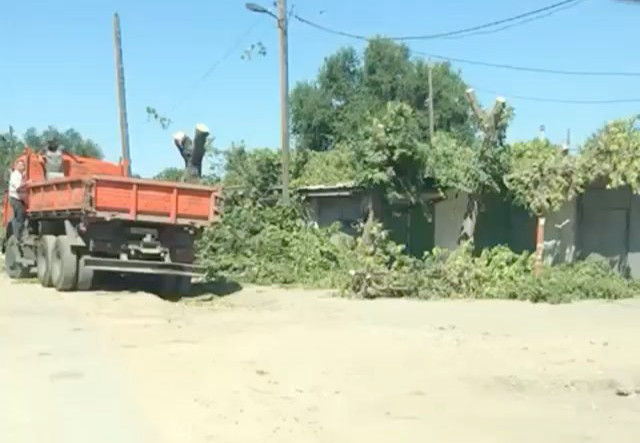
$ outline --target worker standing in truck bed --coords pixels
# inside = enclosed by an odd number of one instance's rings
[[[57,178],[64,177],[63,166],[63,152],[60,148],[58,141],[54,138],[47,139],[47,147],[40,152],[44,165],[46,180]]]

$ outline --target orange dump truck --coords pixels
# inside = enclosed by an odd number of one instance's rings
[[[220,189],[204,186],[133,178],[127,177],[127,163],[116,164],[89,158],[77,157],[65,154],[63,162],[64,177],[46,180],[44,167],[38,154],[27,148],[20,158],[26,163],[26,204],[27,216],[26,233],[20,238],[13,233],[10,222],[12,215],[6,192],[3,199],[3,224],[5,235],[2,244],[7,274],[12,278],[24,278],[36,272],[41,285],[62,291],[87,290],[91,288],[97,273],[144,274],[153,276],[159,291],[166,294],[183,295],[190,291],[192,277],[201,275],[201,269],[194,265],[194,242],[202,228],[218,220]]]

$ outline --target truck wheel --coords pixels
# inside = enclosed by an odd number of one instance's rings
[[[88,291],[93,288],[94,280],[94,273],[93,269],[87,268],[85,265],[85,257],[80,257],[78,264],[77,289],[80,291]]]
[[[52,270],[53,255],[56,241],[56,237],[51,235],[44,235],[41,239],[38,245],[37,254],[37,271],[38,279],[42,286],[48,288],[53,287]]]
[[[52,276],[54,287],[60,291],[71,291],[76,288],[77,280],[78,259],[71,249],[71,242],[66,235],[57,237],[54,249],[52,264]]]
[[[191,293],[192,285],[192,281],[191,277],[180,276],[176,278],[176,288],[177,292],[180,297],[188,297]]]
[[[175,276],[161,276],[161,284],[160,295],[168,299],[179,299],[186,296],[189,296],[191,292],[191,277]]]
[[[17,238],[12,235],[7,242],[5,256],[5,269],[8,276],[12,279],[19,279],[26,278],[29,273],[29,269],[23,266],[20,261],[22,258],[22,252]]]

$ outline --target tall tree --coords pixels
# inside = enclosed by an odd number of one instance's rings
[[[421,130],[420,141],[428,140],[429,115],[426,100],[429,96],[428,65],[424,60],[413,59],[408,47],[383,38],[378,38],[370,41],[361,58],[353,48],[345,48],[326,58],[320,70],[316,81],[299,83],[291,93],[292,129],[299,148],[321,151],[333,148],[343,141],[351,138],[358,129],[368,123],[372,116],[379,116],[386,111],[386,105],[390,102],[403,102],[414,110],[417,123]],[[458,73],[445,63],[435,63],[433,69],[434,120],[437,130],[453,132],[470,140],[475,132],[469,105],[464,99],[465,84]]]
[[[390,102],[381,117],[372,119],[368,125],[364,126],[360,136],[352,141],[353,165],[358,183],[377,193],[381,194],[389,199],[402,199],[407,200],[412,204],[419,203],[420,195],[424,187],[426,145],[419,140],[421,135],[414,112],[411,107],[403,103]],[[369,209],[370,219],[373,215],[373,206],[370,202]]]

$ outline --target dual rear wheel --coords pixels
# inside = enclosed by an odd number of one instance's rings
[[[84,258],[78,256],[72,247],[71,242],[68,236],[55,236],[45,235],[40,240],[38,246],[37,261],[38,279],[43,287],[53,287],[59,291],[87,290],[91,289],[93,282],[93,271],[84,266]]]
[[[78,254],[73,250],[71,242],[68,236],[56,236],[46,235],[41,237],[37,250],[37,271],[38,279],[43,287],[53,288],[65,292],[77,290],[82,291],[87,291],[92,289],[94,282],[94,271],[85,265],[86,258]],[[183,276],[165,276],[156,277],[160,284],[160,295],[170,299],[178,299],[190,295],[192,285],[191,277]]]

